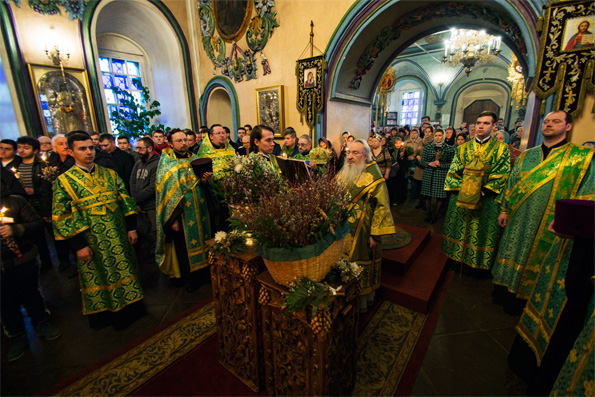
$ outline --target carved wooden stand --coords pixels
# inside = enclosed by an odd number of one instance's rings
[[[253,248],[226,260],[223,256],[210,251],[209,256],[213,294],[220,354],[220,363],[253,390],[258,392],[261,386],[263,377],[263,370],[260,308],[257,301],[259,285],[255,277],[264,270],[262,259],[255,254]]]
[[[318,310],[313,319],[311,315],[311,307],[294,314],[290,314],[281,308],[283,301],[283,293],[289,291],[284,287],[275,283],[269,273],[265,272],[256,277],[260,284],[259,301],[262,313],[262,330],[265,366],[265,386],[267,395],[307,395],[311,396],[332,395],[350,395],[355,383],[356,371],[356,352],[359,317],[357,307],[357,280],[346,286],[344,294],[333,296],[327,310]]]

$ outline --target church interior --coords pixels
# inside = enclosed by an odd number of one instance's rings
[[[422,116],[441,127],[470,125],[483,110],[494,111],[512,133],[518,120],[524,128],[520,151],[542,145],[541,123],[547,113],[563,108],[575,117],[569,141],[578,145],[594,141],[595,114],[593,33],[590,40],[590,52],[569,50],[556,58],[547,50],[555,20],[548,15],[556,7],[574,6],[556,45],[569,47],[580,21],[595,21],[595,7],[589,1],[507,0],[476,1],[422,0],[8,0],[0,2],[2,40],[0,47],[0,134],[2,139],[62,135],[74,129],[118,134],[114,115],[130,112],[114,88],[129,92],[143,108],[159,107],[151,122],[164,128],[199,129],[216,123],[228,127],[234,142],[241,126],[265,124],[274,128],[276,141],[283,145],[283,130],[292,126],[298,136],[309,135],[313,142],[325,137],[336,149],[343,146],[342,132],[367,140],[371,131],[388,131],[393,126],[422,125]],[[263,388],[257,392],[229,374],[219,363],[214,327],[207,336],[191,330],[183,337],[189,351],[172,353],[166,366],[145,362],[113,372],[102,384],[80,384],[88,374],[109,370],[110,365],[207,303],[213,295],[208,272],[203,272],[201,287],[191,293],[172,285],[150,260],[139,261],[147,315],[123,331],[90,328],[81,312],[78,280],[54,268],[40,276],[41,289],[54,322],[64,335],[56,341],[42,341],[29,329],[30,352],[17,362],[6,361],[7,337],[2,334],[2,395],[110,395],[266,395]],[[428,261],[411,279],[384,282],[420,284],[419,279],[435,277],[420,304],[409,296],[411,322],[423,313],[418,337],[408,356],[395,358],[395,365],[404,367],[389,389],[355,388],[360,395],[525,395],[525,382],[510,369],[507,360],[519,318],[492,304],[492,284],[490,278],[477,278],[446,266],[446,258],[439,256],[443,219],[429,224],[412,201],[390,207],[395,222],[423,241],[409,254],[412,262]],[[382,284],[380,295],[394,300],[405,292]],[[460,47],[455,34],[469,41]],[[488,55],[469,57],[468,53],[482,51]],[[486,42],[474,47],[470,37]],[[427,269],[439,262],[435,276]],[[185,338],[207,341],[192,345]],[[383,310],[382,301],[373,310]],[[142,95],[145,87],[151,99]],[[131,80],[140,79],[142,87]]]

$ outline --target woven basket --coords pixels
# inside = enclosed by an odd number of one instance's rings
[[[264,263],[276,283],[287,286],[294,281],[298,281],[304,277],[314,281],[319,281],[325,278],[332,266],[342,257],[344,249],[346,237],[333,242],[326,250],[316,257],[294,261],[273,261],[263,258]]]

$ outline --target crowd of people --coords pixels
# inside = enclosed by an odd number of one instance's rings
[[[228,128],[215,124],[196,133],[188,129],[157,130],[137,140],[135,149],[127,137],[74,131],[66,135],[0,141],[2,168],[2,322],[12,341],[8,360],[20,359],[28,344],[20,306],[26,309],[39,335],[49,340],[60,337],[60,331],[51,325],[38,285],[38,266],[43,272],[53,266],[46,239],[53,240],[59,262],[58,269],[65,272],[72,268],[71,256],[77,260],[76,272],[69,274],[80,278],[83,309],[94,329],[111,324],[117,329],[125,328],[143,313],[143,288],[139,279],[137,257],[154,261],[162,272],[191,293],[204,281],[208,250],[206,242],[219,230],[229,230],[229,210],[216,191],[216,182],[229,171],[229,159],[237,155],[262,156],[273,170],[280,173],[277,157],[304,161],[313,173],[329,169],[351,192],[350,238],[346,244],[346,257],[364,267],[359,305],[362,312],[373,302],[380,282],[382,236],[396,233],[390,207],[411,200],[427,213],[425,221],[432,224],[445,212],[441,249],[456,270],[494,278],[494,300],[512,314],[523,314],[517,329],[519,334],[511,355],[535,393],[551,388],[570,344],[580,332],[590,297],[572,300],[565,308],[563,301],[564,281],[572,244],[557,232],[553,223],[555,199],[593,199],[595,188],[592,163],[593,150],[567,142],[572,128],[572,115],[560,110],[546,115],[541,128],[543,145],[521,152],[522,120],[518,120],[511,135],[493,112],[482,112],[474,124],[463,123],[460,128],[434,126],[426,116],[419,126],[394,127],[387,131],[373,131],[366,142],[344,131],[339,153],[326,138],[320,138],[315,148],[310,135],[299,136],[291,126],[283,131],[283,145],[276,144],[273,130],[265,125],[240,127],[234,142]],[[566,348],[550,347],[548,343],[559,339],[563,334]],[[574,261],[592,261],[592,236],[591,250]],[[564,317],[571,326],[558,326],[558,319]],[[560,286],[555,292],[550,286],[556,280]],[[593,268],[586,266],[588,277],[593,276]],[[134,251],[140,243],[145,249]]]

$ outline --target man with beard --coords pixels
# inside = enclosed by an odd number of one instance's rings
[[[154,153],[154,144],[151,139],[146,137],[137,139],[137,152],[140,158],[135,164],[131,174],[130,183],[131,196],[137,204],[139,233],[142,241],[150,247],[150,251],[154,251],[156,239],[156,221],[155,200],[156,186],[155,186],[157,170],[160,156]],[[150,254],[152,260],[154,260],[154,254]]]
[[[382,257],[381,236],[392,234],[396,232],[392,215],[390,211],[389,195],[385,180],[379,168],[372,159],[370,148],[365,141],[358,139],[348,144],[346,162],[337,176],[338,180],[348,187],[352,198],[350,208],[353,212],[349,219],[351,231],[347,238],[345,252],[349,260],[354,262],[363,267],[359,305],[360,312],[365,312],[374,301],[375,291],[380,285],[381,261]]]
[[[200,182],[205,182],[213,173],[205,173],[200,180],[195,174],[190,163],[198,157],[188,150],[187,135],[179,129],[173,129],[168,136],[168,142],[171,147],[163,149],[157,170],[156,183],[156,208],[158,225],[157,230],[156,262],[162,272],[173,278],[181,280],[187,291],[191,292],[198,288],[198,277],[196,272],[207,267],[207,258],[208,248],[205,243],[211,236],[209,221],[210,216],[207,210],[205,195]]]
[[[213,162],[213,180],[217,181],[230,171],[229,164],[229,160],[235,156],[235,148],[230,145],[225,128],[219,124],[215,124],[210,127],[208,135],[204,139],[198,153],[198,158],[210,158]],[[229,215],[229,208],[217,195],[212,184],[209,183],[206,194],[209,205],[209,210],[211,215],[211,227],[213,232],[220,231],[228,231],[230,228],[228,221]]]

